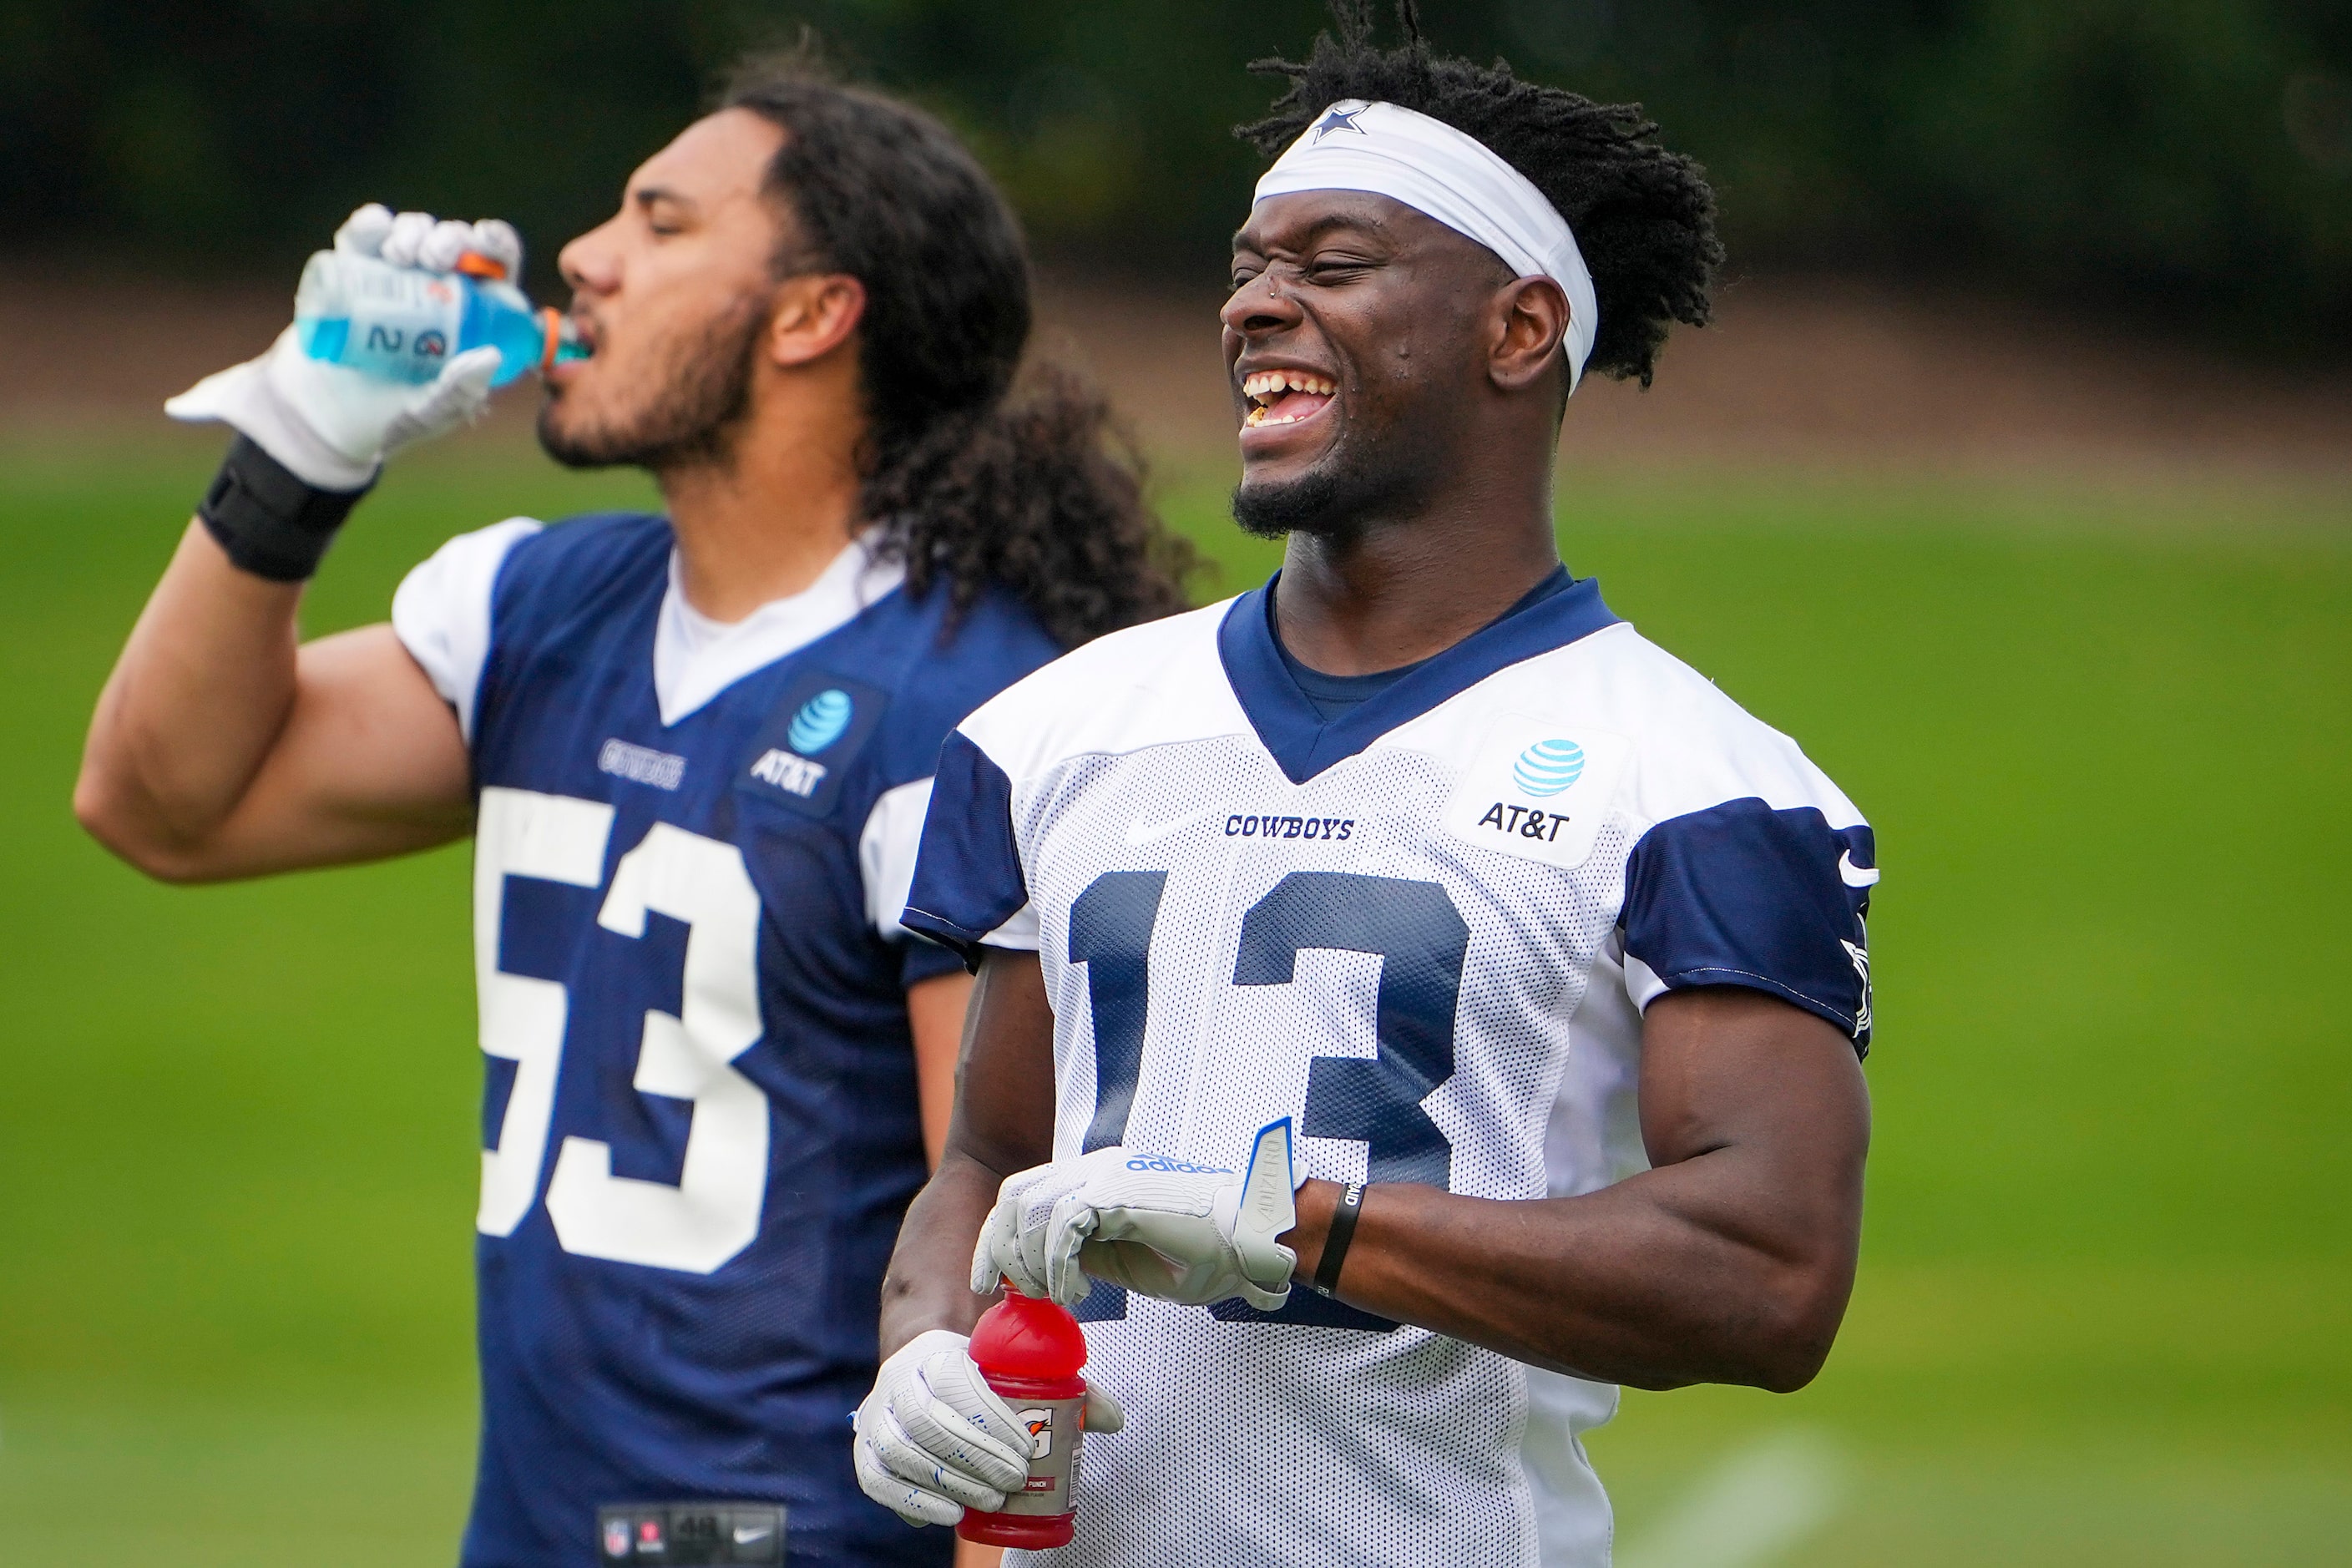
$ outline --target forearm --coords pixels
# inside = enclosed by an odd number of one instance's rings
[[[923,1331],[940,1327],[966,1333],[987,1303],[970,1290],[971,1266],[977,1240],[1005,1177],[1050,1158],[1053,1119],[1053,1016],[1035,953],[994,951],[983,961],[966,1007],[954,1109],[943,1154],[930,1181],[908,1210],[883,1286],[879,1346],[885,1357]]]
[[[1432,1187],[1396,1183],[1370,1187],[1341,1271],[1338,1297],[1365,1310],[1454,1336],[1538,1366],[1652,1389],[1717,1381],[1785,1390],[1809,1382],[1827,1352],[1853,1285],[1853,1253],[1843,1225],[1754,1226],[1717,1196],[1721,1188],[1741,1184],[1738,1169],[1707,1169],[1709,1154],[1579,1197],[1511,1203],[1462,1196]],[[1301,1289],[1318,1266],[1339,1186],[1318,1181],[1300,1194],[1299,1279]]]
[[[296,618],[301,586],[268,581],[235,568],[201,523],[193,522],[131,635],[96,707],[74,801],[82,822],[111,848],[136,861],[184,850],[217,830],[244,797],[292,711],[296,688]]]
[[[1711,987],[1659,998],[1645,1015],[1640,1109],[1651,1170],[1591,1194],[1567,1198],[1498,1203],[1404,1184],[1371,1186],[1339,1276],[1339,1296],[1367,1311],[1442,1331],[1558,1371],[1657,1389],[1706,1380],[1791,1390],[1816,1373],[1843,1319],[1858,1255],[1869,1121],[1868,1096],[1850,1042],[1822,1020],[1759,992]],[[1339,1188],[1311,1182],[1299,1198],[1299,1279],[1312,1279]]]
[[[882,1289],[878,1349],[885,1358],[923,1331],[940,1327],[968,1333],[986,1303],[969,1289],[970,1267],[975,1242],[997,1194],[1002,1177],[950,1143],[935,1174],[908,1211]]]

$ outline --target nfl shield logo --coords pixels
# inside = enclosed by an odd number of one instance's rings
[[[631,1536],[628,1520],[613,1516],[604,1521],[603,1545],[604,1553],[608,1558],[622,1559],[628,1556],[631,1545]]]

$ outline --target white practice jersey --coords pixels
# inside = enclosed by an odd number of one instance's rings
[[[1800,750],[1608,612],[1593,583],[1559,580],[1543,595],[1328,721],[1291,675],[1269,625],[1268,591],[1103,637],[1016,683],[969,717],[945,746],[905,925],[963,950],[1035,947],[1056,1016],[1055,1159],[1116,1143],[1238,1169],[1262,1124],[1294,1116],[1300,1174],[1346,1182],[1416,1182],[1496,1200],[1582,1194],[1643,1168],[1634,1103],[1643,1006],[1667,989],[1723,984],[1762,989],[1831,1021],[1865,1048],[1869,1026],[1864,915],[1875,862],[1870,828]],[[1127,1568],[1322,1563],[1422,1568],[1600,1568],[1610,1557],[1611,1512],[1580,1438],[1614,1412],[1618,1394],[1296,1289],[1283,1310],[1181,1307],[1098,1286],[1083,1306],[1094,1376],[1126,1403],[1126,1431],[1088,1443],[1077,1489],[1077,1538],[1039,1562]]]

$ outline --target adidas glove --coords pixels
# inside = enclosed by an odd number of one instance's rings
[[[389,381],[309,357],[289,325],[263,356],[206,377],[163,405],[170,417],[191,422],[220,421],[234,426],[301,482],[321,490],[354,491],[371,483],[383,459],[394,451],[477,418],[488,403],[490,380],[499,365],[499,351],[488,345],[453,356],[435,380],[421,386]],[[337,250],[435,271],[451,271],[467,250],[483,254],[519,274],[523,248],[513,228],[499,219],[467,225],[413,212],[395,215],[372,203],[355,211],[334,237]]]
[[[993,1512],[1024,1486],[1032,1455],[1032,1434],[1013,1407],[989,1386],[968,1353],[968,1336],[934,1329],[915,1338],[882,1364],[874,1388],[855,1415],[854,1465],[862,1491],[914,1526],[956,1524],[969,1507]],[[1082,1417],[1082,1429],[1110,1434],[1122,1428],[1125,1414],[1111,1395],[1089,1384]]]
[[[1005,1181],[975,1249],[971,1282],[975,1294],[992,1289],[1000,1274],[1024,1293],[1073,1306],[1087,1293],[1087,1275],[1180,1304],[1202,1305],[1237,1296],[1262,1310],[1276,1310],[1286,1301],[1297,1255],[1276,1240],[1296,1225],[1290,1120],[1286,1118],[1260,1130],[1245,1173],[1210,1167],[1117,1146],[1016,1173]]]

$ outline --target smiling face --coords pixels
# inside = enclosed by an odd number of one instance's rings
[[[575,291],[572,311],[594,353],[551,368],[539,432],[550,454],[576,466],[635,464],[655,468],[723,455],[750,403],[755,355],[777,291],[773,266],[785,220],[762,187],[767,168],[782,143],[782,131],[758,114],[730,109],[696,122],[632,174],[620,212],[565,247],[558,264]]]
[[[1244,474],[1234,505],[1242,526],[1260,534],[1348,532],[1416,513],[1445,482],[1451,467],[1475,458],[1475,447],[1494,416],[1496,397],[1525,392],[1524,376],[1496,381],[1497,353],[1508,357],[1517,296],[1528,290],[1490,250],[1387,195],[1346,191],[1303,191],[1262,201],[1234,241],[1234,291],[1223,310],[1223,343],[1239,423]],[[1559,291],[1543,279],[1531,287]]]

